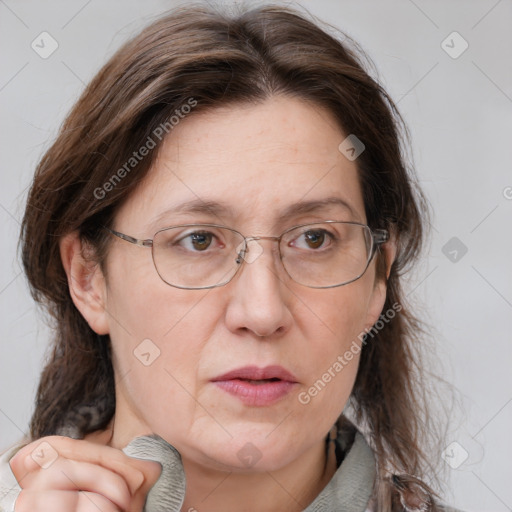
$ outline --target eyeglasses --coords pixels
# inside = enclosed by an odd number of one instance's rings
[[[203,289],[223,286],[232,280],[242,266],[242,262],[252,263],[264,250],[256,241],[266,239],[278,242],[280,259],[285,271],[293,281],[310,288],[330,288],[344,285],[359,279],[366,271],[378,247],[389,239],[389,231],[381,229],[372,231],[366,224],[327,220],[322,222],[295,226],[286,230],[279,236],[262,236],[246,237],[236,230],[218,224],[186,224],[169,227],[157,231],[152,239],[140,239],[106,228],[109,232],[123,240],[142,247],[151,247],[154,265],[161,279],[170,286],[185,289]]]

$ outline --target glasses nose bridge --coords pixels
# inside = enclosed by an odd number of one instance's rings
[[[274,240],[278,242],[280,241],[281,237],[282,236],[249,236],[244,238],[246,242],[253,240],[261,240],[263,239]]]
[[[277,255],[279,260],[282,262],[281,250],[280,243],[282,236],[243,236],[244,240],[244,244],[245,250],[249,250],[249,242],[251,241],[268,240],[274,241],[278,243]],[[263,253],[263,247],[259,244],[260,245],[259,254]]]
[[[250,236],[244,237],[245,246],[248,247],[248,242],[252,241],[265,240],[270,240],[274,241],[278,243],[278,248],[279,256],[281,252],[280,243],[282,236],[283,235],[279,236]]]

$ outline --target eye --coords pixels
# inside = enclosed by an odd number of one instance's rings
[[[213,233],[206,231],[197,231],[188,234],[175,242],[175,244],[183,246],[187,249],[192,250],[195,252],[203,252],[207,250],[211,245],[213,241],[217,238]]]
[[[317,249],[323,247],[329,246],[331,244],[323,245],[329,243],[334,239],[334,235],[326,230],[322,229],[310,229],[301,234],[292,244],[296,247],[310,249]],[[304,240],[306,245],[302,245],[296,241]]]

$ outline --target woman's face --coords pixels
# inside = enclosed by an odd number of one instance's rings
[[[274,240],[259,240],[262,252],[253,262],[246,262],[230,283],[217,288],[198,290],[177,289],[164,283],[155,270],[150,250],[114,238],[107,260],[108,279],[104,289],[105,321],[112,340],[117,389],[114,442],[122,446],[141,433],[156,432],[177,448],[184,457],[211,468],[245,468],[254,461],[259,470],[274,470],[289,463],[321,441],[341,413],[353,386],[358,364],[358,335],[377,320],[384,302],[384,285],[376,282],[374,261],[360,279],[342,287],[316,289],[304,287],[291,280],[282,268]],[[234,106],[188,116],[174,127],[148,177],[118,212],[114,229],[141,239],[152,238],[156,230],[172,225],[190,223],[215,223],[231,227],[246,235],[279,235],[287,228],[303,223],[336,220],[366,223],[365,212],[355,161],[349,161],[337,148],[346,137],[328,113],[301,100],[279,96],[258,105]],[[293,384],[229,383],[214,382],[226,373],[249,366],[261,369],[277,365],[291,374]],[[215,213],[172,212],[182,203],[197,200],[225,205],[225,210]],[[332,204],[282,217],[283,212],[298,203],[336,197],[348,206]],[[248,389],[249,399],[228,390]],[[342,357],[352,347],[352,361]],[[269,395],[254,388],[264,384]],[[316,383],[320,391],[307,391]]]

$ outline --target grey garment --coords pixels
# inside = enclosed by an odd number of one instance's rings
[[[372,493],[376,472],[374,455],[363,436],[356,431],[354,442],[345,457],[335,474],[326,486],[311,504],[303,512],[365,512]]]
[[[162,467],[162,471],[158,480],[148,494],[143,512],[180,512],[185,496],[185,475],[180,454],[174,447],[157,435],[138,437],[131,441],[123,450],[124,453],[135,458],[155,461],[159,462]]]

